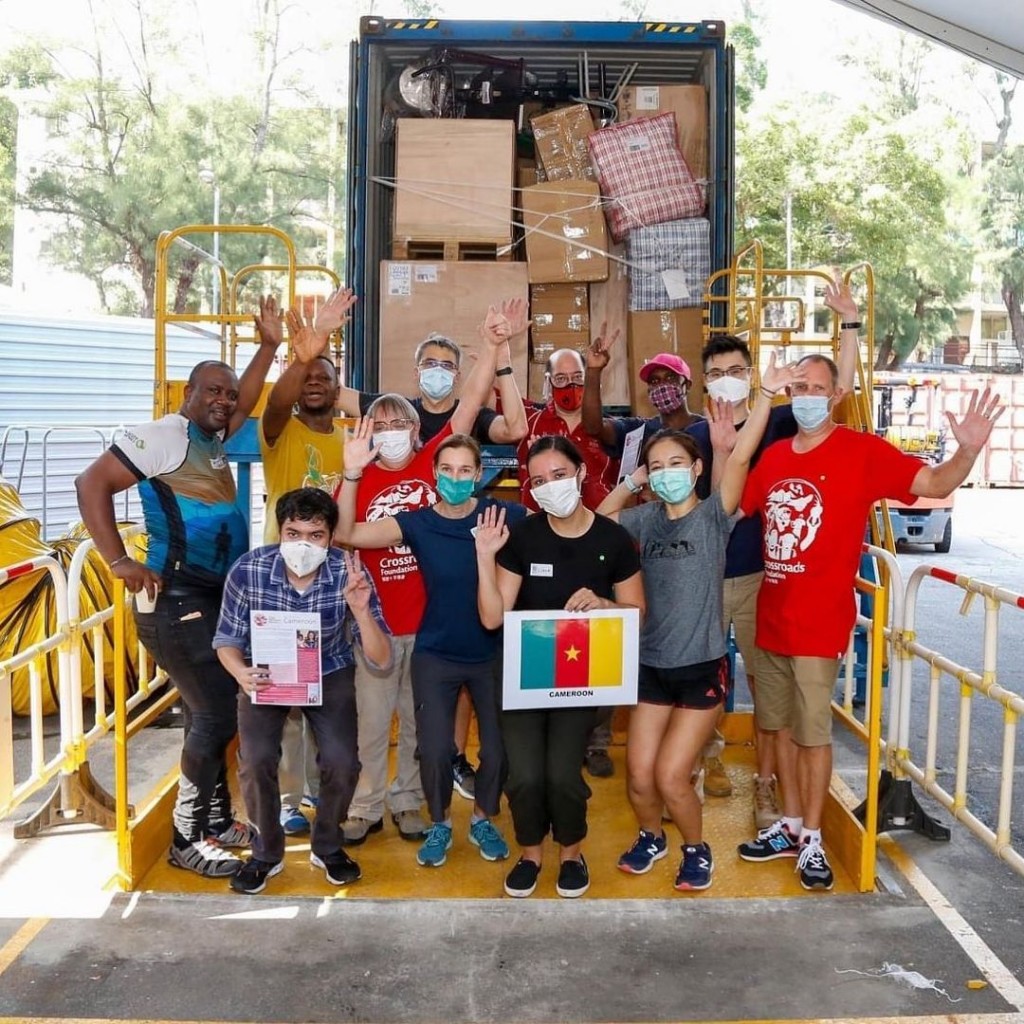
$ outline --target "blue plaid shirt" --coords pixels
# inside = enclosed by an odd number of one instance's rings
[[[341,549],[329,548],[327,559],[305,592],[301,593],[288,581],[284,562],[280,555],[278,544],[256,548],[239,558],[230,569],[226,580],[219,620],[213,642],[213,648],[229,646],[241,649],[247,661],[251,660],[250,631],[250,611],[254,609],[308,613],[319,612],[321,619],[321,662],[323,675],[354,665],[354,653],[345,628],[346,619],[351,620],[353,640],[359,640],[359,630],[342,595],[347,582],[347,571]],[[363,573],[371,583],[370,613],[383,631],[390,636],[372,580],[364,568]]]

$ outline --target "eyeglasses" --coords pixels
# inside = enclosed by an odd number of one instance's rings
[[[413,425],[413,421],[409,419],[396,419],[391,421],[375,421],[373,425],[373,433],[377,434],[389,431],[400,431],[410,429]]]
[[[742,379],[750,375],[752,367],[748,366],[732,366],[725,370],[716,369],[705,372],[705,381],[712,382],[720,380],[726,376],[735,379]]]
[[[551,382],[553,386],[561,388],[571,385],[580,386],[584,384],[584,376],[583,372],[577,372],[572,374],[559,373],[551,376]]]
[[[447,360],[440,360],[433,358],[425,358],[419,364],[419,368],[424,369],[439,368],[453,373],[457,372],[458,367],[453,361]]]

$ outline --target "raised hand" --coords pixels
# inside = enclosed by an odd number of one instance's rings
[[[480,328],[481,335],[490,345],[499,346],[505,344],[512,335],[510,323],[503,313],[491,305]]]
[[[477,553],[494,556],[505,544],[509,535],[509,531],[505,521],[505,510],[496,506],[488,506],[483,513],[477,515],[477,523],[474,535]]]
[[[835,271],[835,280],[826,286],[824,296],[825,304],[839,316],[841,321],[856,321],[859,317],[859,307],[848,284],[843,281],[839,271]]]
[[[712,399],[708,402],[709,438],[714,453],[731,453],[735,446],[737,438],[737,431],[735,427],[733,406],[731,402],[721,399],[716,400]]]
[[[378,458],[380,450],[372,446],[374,420],[369,417],[363,417],[357,420],[354,429],[345,432],[345,437],[343,451],[343,463],[345,472],[361,470]]]
[[[285,319],[288,326],[291,338],[291,347],[297,361],[305,365],[310,363],[325,353],[328,347],[330,339],[330,333],[317,330],[312,324],[303,321],[298,303],[296,303],[285,314]]]
[[[976,456],[986,444],[994,426],[1006,408],[997,394],[992,394],[990,387],[986,387],[980,396],[976,390],[972,394],[967,411],[958,421],[950,412],[946,413],[950,428],[960,448],[965,450],[968,455]]]
[[[611,337],[607,337],[607,321],[603,321],[599,331],[587,350],[585,361],[587,369],[603,370],[610,363],[610,351],[612,347],[620,337],[621,331],[617,328]]]
[[[533,322],[527,318],[528,304],[525,299],[518,298],[504,300],[501,304],[499,312],[507,320],[509,327],[509,340],[525,332]]]
[[[259,313],[254,315],[254,323],[261,342],[265,344],[280,345],[283,340],[282,314],[274,296],[260,297],[259,302]]]
[[[770,354],[768,364],[761,376],[761,386],[766,390],[772,392],[778,392],[798,381],[806,379],[807,370],[806,365],[801,365],[797,363],[786,363],[778,362],[774,351]]]
[[[325,332],[329,334],[335,331],[350,320],[349,311],[358,300],[351,289],[338,288],[325,302],[317,312],[313,326],[317,332]]]
[[[354,613],[362,613],[369,608],[372,592],[371,585],[363,570],[360,556],[358,551],[350,551],[344,548],[343,555],[347,572],[347,578],[346,585],[343,590],[343,596],[349,608]]]

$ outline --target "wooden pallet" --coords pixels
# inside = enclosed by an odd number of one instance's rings
[[[509,243],[489,241],[458,239],[414,240],[406,237],[392,241],[392,260],[475,261],[509,261],[513,259],[512,247]]]

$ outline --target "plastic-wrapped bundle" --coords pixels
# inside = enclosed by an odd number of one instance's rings
[[[710,272],[710,222],[704,218],[692,218],[636,228],[631,232],[627,244],[627,257],[630,269],[630,310],[645,311],[698,306],[702,304],[705,285]]]

